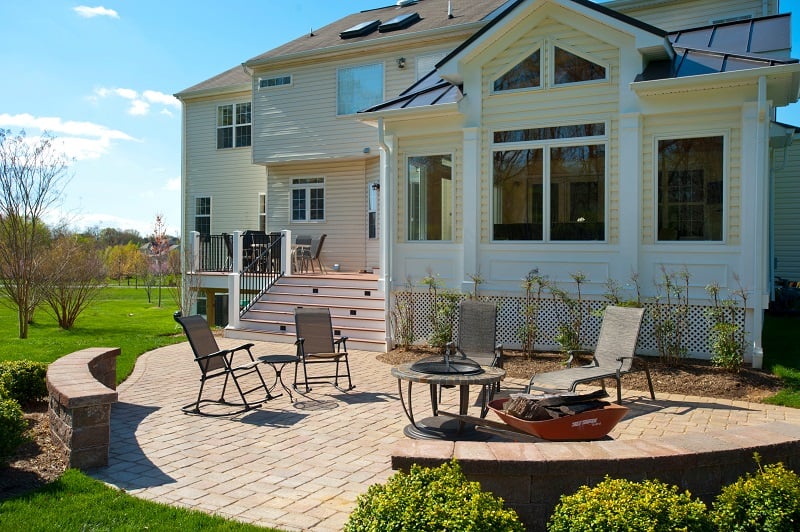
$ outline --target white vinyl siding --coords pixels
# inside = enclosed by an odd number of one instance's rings
[[[186,148],[185,171],[188,178],[183,194],[186,207],[184,226],[188,232],[194,229],[194,197],[206,196],[212,198],[213,210],[211,224],[211,234],[258,228],[258,204],[255,198],[259,192],[266,192],[265,168],[251,164],[251,149],[216,150],[216,114],[218,105],[249,99],[250,92],[225,97],[186,101],[184,110],[186,125]]]
[[[348,158],[363,157],[364,149],[368,147],[373,154],[378,152],[376,127],[360,122],[353,115],[337,116],[337,72],[339,68],[357,66],[365,64],[364,58],[339,62],[333,61],[292,66],[292,85],[278,90],[256,90],[253,96],[253,159],[255,163],[278,163],[340,157]],[[395,97],[416,81],[414,64],[416,55],[448,51],[456,46],[459,41],[454,41],[450,48],[424,47],[371,56],[369,64],[380,63],[383,67],[385,100]],[[406,58],[406,68],[400,69],[397,65],[397,58],[401,55]],[[272,77],[270,72],[257,72],[258,77]],[[285,73],[286,69],[275,70],[275,75]]]
[[[608,2],[605,6],[664,30],[669,31],[710,25],[714,20],[750,15],[754,17],[777,13],[777,0],[768,0],[770,13],[763,13],[763,0],[719,0],[715,1],[701,0],[673,0],[669,2],[652,2],[652,5],[644,7],[635,7],[642,2],[632,2],[628,0],[622,0],[618,2]]]
[[[267,231],[290,229],[293,235],[306,234],[317,236],[327,234],[322,253],[323,263],[328,267],[338,262],[344,271],[358,271],[366,266],[367,238],[365,218],[367,207],[366,189],[368,184],[379,180],[377,157],[372,157],[367,160],[331,161],[300,164],[272,165],[269,169],[270,190],[267,199]],[[315,177],[325,177],[325,221],[309,223],[292,223],[290,219],[290,193],[293,179]]]
[[[788,148],[785,163],[783,149],[776,149],[774,155],[774,166],[780,168],[775,174],[774,187],[774,250],[776,262],[775,271],[776,275],[792,281],[800,281],[800,223],[797,219],[797,207],[800,203],[800,139],[796,136],[793,144]]]

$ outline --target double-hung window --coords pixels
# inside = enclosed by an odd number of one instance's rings
[[[690,138],[675,138],[658,140],[657,168],[658,192],[658,241],[688,240],[721,241],[723,237],[723,202],[724,136],[709,136]]]
[[[494,132],[492,205],[493,207],[493,240],[544,241],[605,241],[606,185],[606,128],[604,123],[581,124],[500,131]]]
[[[373,106],[383,101],[384,70],[382,62],[374,64],[340,68],[337,72],[337,115],[345,115],[354,114],[360,110]]]
[[[291,196],[291,218],[293,222],[324,221],[325,217],[325,185],[324,178],[296,178],[292,179]]]
[[[201,234],[206,235],[210,234],[211,230],[211,198],[206,196],[195,198],[195,219],[194,230]]]
[[[408,207],[407,224],[409,241],[445,241],[453,239],[453,187],[452,158],[451,154],[409,156],[407,166],[407,187]]]
[[[222,149],[249,146],[251,145],[251,103],[241,103],[217,106],[217,148]]]

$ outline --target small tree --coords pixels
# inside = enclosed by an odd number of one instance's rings
[[[152,261],[151,268],[158,282],[158,307],[162,306],[162,292],[163,278],[166,271],[167,264],[170,247],[169,239],[166,234],[166,230],[165,221],[163,215],[157,213],[154,227],[154,231],[150,243],[150,254]]]
[[[523,281],[522,286],[525,294],[522,312],[523,323],[518,330],[519,339],[521,340],[523,352],[528,356],[532,355],[538,333],[538,319],[543,289],[548,285],[545,277],[539,274],[538,268],[534,268],[528,273]]]
[[[0,129],[0,287],[18,314],[19,338],[28,338],[28,327],[41,296],[38,285],[43,274],[44,254],[49,242],[49,235],[42,218],[61,197],[68,180],[68,159],[56,149],[52,138],[46,134],[38,140],[28,139],[23,131],[15,136],[8,130]]]
[[[62,329],[71,329],[79,316],[94,300],[105,285],[106,272],[99,252],[91,242],[81,241],[74,235],[64,234],[55,239],[52,245],[45,255],[45,263],[46,279],[41,284],[42,297]]]

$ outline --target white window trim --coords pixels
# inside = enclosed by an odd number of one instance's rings
[[[231,103],[217,104],[215,108],[216,114],[215,118],[216,126],[214,132],[215,133],[214,144],[217,150],[228,150],[242,148],[252,148],[252,134],[253,130],[252,111],[252,102],[244,101]],[[247,145],[236,145],[236,127],[249,125],[251,129],[251,142]],[[232,106],[233,122],[231,126],[219,126],[219,108],[228,106]],[[223,128],[231,128],[233,137],[232,136],[233,145],[230,147],[219,147],[218,136],[218,131]],[[242,123],[237,123],[236,120],[237,115],[236,110],[237,105],[241,105],[243,104],[250,104],[250,122]]]
[[[536,41],[530,49],[526,50],[526,53],[515,58],[510,64],[510,66],[506,66],[497,73],[493,74],[489,82],[489,93],[492,95],[500,95],[515,94],[523,92],[540,91],[545,89],[547,76],[543,72],[545,65],[544,53],[546,46],[544,41]],[[524,60],[537,51],[537,49],[540,53],[540,82],[539,86],[497,91],[494,88],[495,81],[506,74]]]
[[[728,219],[728,214],[730,206],[729,187],[730,159],[730,141],[732,133],[730,129],[695,131],[690,134],[682,134],[678,132],[671,134],[666,133],[653,136],[653,176],[652,187],[653,191],[652,206],[653,218],[652,222],[653,232],[653,241],[656,245],[679,246],[714,246],[727,245],[729,228]],[[658,208],[658,163],[659,159],[658,146],[659,141],[667,140],[701,138],[719,136],[723,137],[723,146],[722,155],[723,159],[722,202],[722,234],[720,240],[660,240],[658,236],[659,231]]]
[[[315,176],[313,177],[295,177],[290,179],[289,206],[289,222],[295,224],[322,223],[326,221],[328,207],[327,204],[326,183],[327,179],[323,176]],[[325,202],[323,209],[323,218],[314,220],[310,219],[311,206],[310,189],[322,189]],[[306,190],[306,219],[302,220],[297,220],[293,218],[294,209],[293,208],[293,190]],[[294,181],[304,179],[322,179],[322,183],[295,183]]]
[[[208,195],[194,195],[193,208],[192,230],[195,231],[197,230],[197,218],[200,217],[208,218],[209,234],[211,233],[212,223],[213,204],[213,200],[212,196]],[[209,205],[209,215],[201,214],[203,215],[198,215],[197,202],[199,200],[207,197]]]
[[[257,81],[257,90],[276,90],[285,88],[289,88],[293,87],[293,83],[294,79],[290,73],[286,75],[282,75],[263,77],[259,77]],[[262,80],[277,80],[285,78],[289,78],[288,83],[282,83],[269,86],[262,86]]]
[[[456,236],[455,218],[456,216],[456,188],[455,157],[455,151],[445,150],[434,150],[429,152],[415,152],[405,155],[404,160],[404,197],[406,216],[404,223],[405,240],[407,243],[416,244],[435,245],[443,243],[450,243],[455,242]],[[438,240],[422,239],[412,240],[409,236],[408,204],[409,200],[409,183],[410,181],[408,171],[410,158],[421,157],[430,157],[432,156],[450,156],[451,164],[451,179],[452,183],[451,198],[452,212],[450,218],[450,228],[451,238]]]
[[[339,113],[339,93],[340,73],[345,70],[349,70],[374,66],[380,66],[381,72],[381,95],[378,103],[385,101],[386,87],[386,68],[383,61],[351,65],[344,65],[336,69],[336,106],[335,113],[337,117],[352,117],[361,109],[357,109],[350,113]]]
[[[609,184],[610,154],[610,136],[609,131],[610,125],[609,121],[599,120],[595,121],[587,119],[584,123],[604,123],[605,135],[576,137],[565,139],[553,139],[537,141],[527,141],[504,143],[491,143],[490,160],[491,169],[494,152],[530,149],[543,149],[542,197],[543,207],[542,240],[494,240],[494,233],[490,228],[491,242],[501,244],[528,244],[533,243],[562,246],[575,245],[604,245],[609,242],[610,188]],[[605,145],[604,172],[604,240],[550,240],[551,225],[550,216],[551,211],[550,170],[549,147],[586,146],[589,145]],[[494,224],[496,206],[494,186],[494,175],[492,170],[490,186],[491,202],[489,218]],[[575,125],[575,122],[565,123],[544,123],[537,123],[535,127],[554,127]],[[517,126],[509,126],[496,129],[496,131],[504,131],[529,128],[531,124]],[[490,138],[494,138],[495,131],[490,131]]]
[[[266,232],[267,224],[267,218],[266,214],[267,210],[266,193],[259,193],[257,199],[258,203],[257,204],[258,220],[259,228],[261,228],[261,222],[263,218],[264,224],[264,229]],[[262,203],[263,205],[263,212],[262,209]]]
[[[550,55],[548,59],[547,85],[549,89],[558,89],[570,87],[609,83],[610,79],[610,65],[606,62],[579,50],[568,44],[553,39],[548,44],[548,52]],[[605,72],[605,77],[601,79],[555,84],[555,47],[560,48],[585,60],[604,68]]]

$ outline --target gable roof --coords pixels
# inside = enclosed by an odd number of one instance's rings
[[[287,43],[248,60],[245,64],[251,68],[272,60],[337,48],[362,46],[367,43],[371,45],[428,31],[461,26],[484,21],[500,8],[512,0],[422,0],[415,3],[401,6],[395,5],[354,13]],[[399,16],[417,12],[419,20],[405,27],[389,31],[380,31],[377,27],[365,35],[343,38],[341,34],[360,25],[366,25],[377,20],[386,23]],[[452,18],[447,12],[452,5]]]
[[[174,96],[179,99],[192,96],[199,96],[207,94],[212,94],[216,91],[224,90],[228,92],[239,86],[243,90],[247,90],[251,88],[252,79],[250,73],[245,71],[242,65],[237,65],[209,79],[178,92]]]

